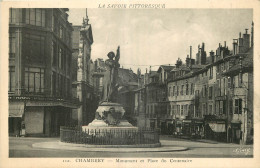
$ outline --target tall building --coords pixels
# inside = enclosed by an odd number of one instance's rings
[[[17,135],[21,134],[31,136],[54,136],[59,135],[60,126],[70,124],[71,118],[71,110],[79,106],[79,100],[71,98],[71,64],[72,54],[71,41],[72,25],[68,21],[67,8],[48,8],[44,9],[36,8],[21,8],[17,9],[11,8],[9,22],[9,86],[8,90],[9,98],[9,135]]]
[[[91,59],[91,46],[93,43],[93,37],[91,23],[90,25],[87,13],[87,8],[86,10],[86,16],[83,20],[82,26],[73,26],[73,32],[72,37],[73,45],[72,43],[73,48],[72,59],[73,59],[72,64],[72,73],[74,74],[73,79],[73,86],[72,86],[75,98],[78,98],[81,103],[80,107],[76,110],[73,110],[73,121],[78,125],[86,125],[94,119],[95,115],[95,111],[97,108],[97,102],[96,97],[94,94],[93,77],[94,65]]]

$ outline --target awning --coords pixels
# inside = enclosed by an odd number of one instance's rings
[[[23,102],[19,103],[17,102],[15,103],[9,103],[9,117],[22,117],[22,116],[24,112],[24,104]]]
[[[209,123],[210,128],[215,132],[226,132],[225,128],[225,124],[211,123]]]

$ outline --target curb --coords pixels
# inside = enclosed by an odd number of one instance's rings
[[[97,145],[81,144],[68,143],[64,142],[59,142],[60,145],[67,146],[81,147],[92,148],[153,148],[160,147],[161,145],[161,143],[150,144],[146,144],[132,145]]]
[[[172,152],[185,151],[189,149],[187,147],[169,146],[164,146],[152,148],[136,148],[138,147],[132,148],[121,148],[98,147],[94,147],[84,146],[78,146],[83,144],[72,144],[61,145],[64,143],[56,142],[45,142],[41,143],[36,143],[31,146],[34,148],[50,149],[69,150],[77,151],[96,152],[115,152],[120,153],[135,152],[133,153],[140,152]]]

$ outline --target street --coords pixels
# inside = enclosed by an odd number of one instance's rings
[[[213,141],[203,140],[201,142],[175,138],[167,136],[161,136],[161,142],[162,146],[167,147],[173,146],[188,147],[188,150],[184,151],[168,152],[126,152],[122,153],[108,152],[93,152],[65,150],[32,148],[32,144],[43,142],[48,142],[59,141],[59,138],[43,138],[21,137],[9,137],[9,157],[13,158],[40,157],[86,157],[90,158],[97,157],[116,157],[120,158],[125,157],[129,158],[134,157],[134,158],[145,157],[150,157],[165,158],[169,157],[173,158],[244,158],[253,157],[253,145],[241,145],[235,144],[221,143]]]

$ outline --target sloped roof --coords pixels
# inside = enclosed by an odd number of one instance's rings
[[[131,70],[127,69],[119,68],[118,73],[119,78],[118,79],[119,85],[126,85],[130,82],[136,82],[137,84],[138,79],[137,74],[136,74]]]
[[[232,75],[232,74],[234,75],[240,72],[241,69],[243,71],[241,72],[250,71],[248,70],[253,70],[253,47],[251,47],[246,54],[240,56],[244,57],[242,59],[242,67],[240,64],[236,64],[227,71],[228,72],[222,73],[225,75]]]
[[[163,69],[166,71],[170,71],[175,67],[173,66],[161,65],[158,70],[157,72],[160,72],[162,68]]]

